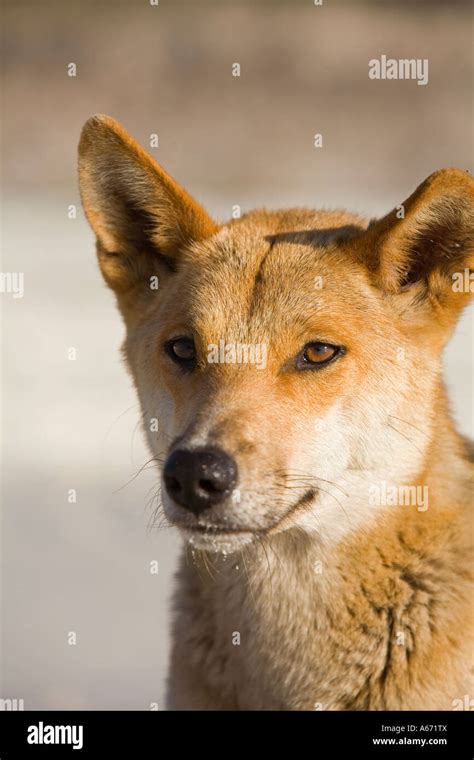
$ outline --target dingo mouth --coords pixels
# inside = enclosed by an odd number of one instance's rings
[[[197,548],[206,549],[212,551],[234,551],[257,538],[264,538],[291,527],[295,516],[314,499],[317,491],[309,490],[274,523],[263,529],[256,529],[244,526],[231,528],[216,524],[197,524],[193,525],[175,522],[175,524],[189,543]]]
[[[249,530],[230,530],[218,528],[201,526],[189,527],[177,526],[189,545],[194,548],[212,552],[220,552],[225,554],[237,551],[254,540],[259,533]]]
[[[187,530],[194,531],[203,533],[224,534],[240,534],[242,533],[253,532],[248,529],[230,529],[224,528],[220,526],[214,525],[199,525],[191,527],[187,526]]]

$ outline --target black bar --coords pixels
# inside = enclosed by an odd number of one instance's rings
[[[23,757],[71,757],[96,756],[99,751],[102,757],[159,758],[175,752],[180,756],[184,750],[224,759],[236,753],[253,753],[261,747],[266,759],[272,748],[289,750],[292,758],[305,753],[312,760],[340,757],[362,757],[449,758],[453,760],[473,760],[473,715],[468,711],[450,712],[234,712],[230,713],[196,712],[28,711],[0,712],[0,760],[16,760]],[[50,738],[71,743],[46,744]],[[43,744],[28,743],[28,737],[33,741],[43,739]]]

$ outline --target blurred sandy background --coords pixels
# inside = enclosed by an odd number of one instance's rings
[[[159,147],[150,152],[219,218],[230,217],[232,206],[337,205],[374,216],[401,202],[430,171],[452,165],[473,170],[471,17],[468,4],[326,2],[319,8],[311,2],[158,2],[64,2],[3,2],[2,270],[25,272],[24,299],[2,293],[2,620],[3,628],[0,697],[25,699],[25,709],[149,709],[151,702],[163,703],[168,648],[169,600],[178,544],[174,532],[147,533],[148,507],[157,476],[147,468],[126,486],[148,458],[138,426],[138,404],[117,350],[124,334],[114,303],[96,268],[92,236],[80,210],[75,171],[76,147],[81,126],[88,116],[99,111],[116,117],[147,147],[152,133],[159,134]],[[463,432],[472,432],[472,317],[465,315],[447,352],[446,371],[455,413]],[[412,81],[369,81],[368,60],[383,54],[397,58],[429,58],[429,84],[423,88]],[[323,149],[313,148],[314,133],[323,133]],[[77,220],[67,218],[70,204],[78,205]],[[68,489],[77,489],[77,504],[68,503]],[[75,62],[78,76],[69,78],[66,66]],[[150,561],[159,561],[159,575],[150,575]],[[241,78],[232,77],[231,66],[241,64]],[[67,645],[70,630],[77,634],[77,645]],[[77,361],[67,360],[70,346],[77,350]]]

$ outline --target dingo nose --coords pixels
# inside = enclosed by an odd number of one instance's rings
[[[198,449],[194,450],[175,450],[166,461],[163,474],[165,486],[168,494],[175,502],[197,515],[206,509],[223,501],[230,493],[237,481],[237,466],[234,459],[221,450],[215,449]]]

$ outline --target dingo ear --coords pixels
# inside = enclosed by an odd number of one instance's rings
[[[412,307],[430,304],[444,321],[451,322],[467,301],[474,287],[470,273],[474,260],[474,180],[468,173],[458,169],[444,169],[431,174],[406,201],[383,218],[371,223],[368,229],[356,242],[359,257],[369,269],[373,282],[387,294],[404,294],[399,306],[405,312],[411,303]]]
[[[207,214],[133,139],[115,120],[106,116],[94,116],[87,121],[82,131],[79,147],[79,173],[81,197],[87,218],[96,235],[99,263],[106,282],[118,293],[125,293],[138,284],[146,284],[150,277],[164,271],[163,267],[173,271],[177,268],[177,257],[180,250],[191,242],[206,238],[214,233],[217,227]]]

